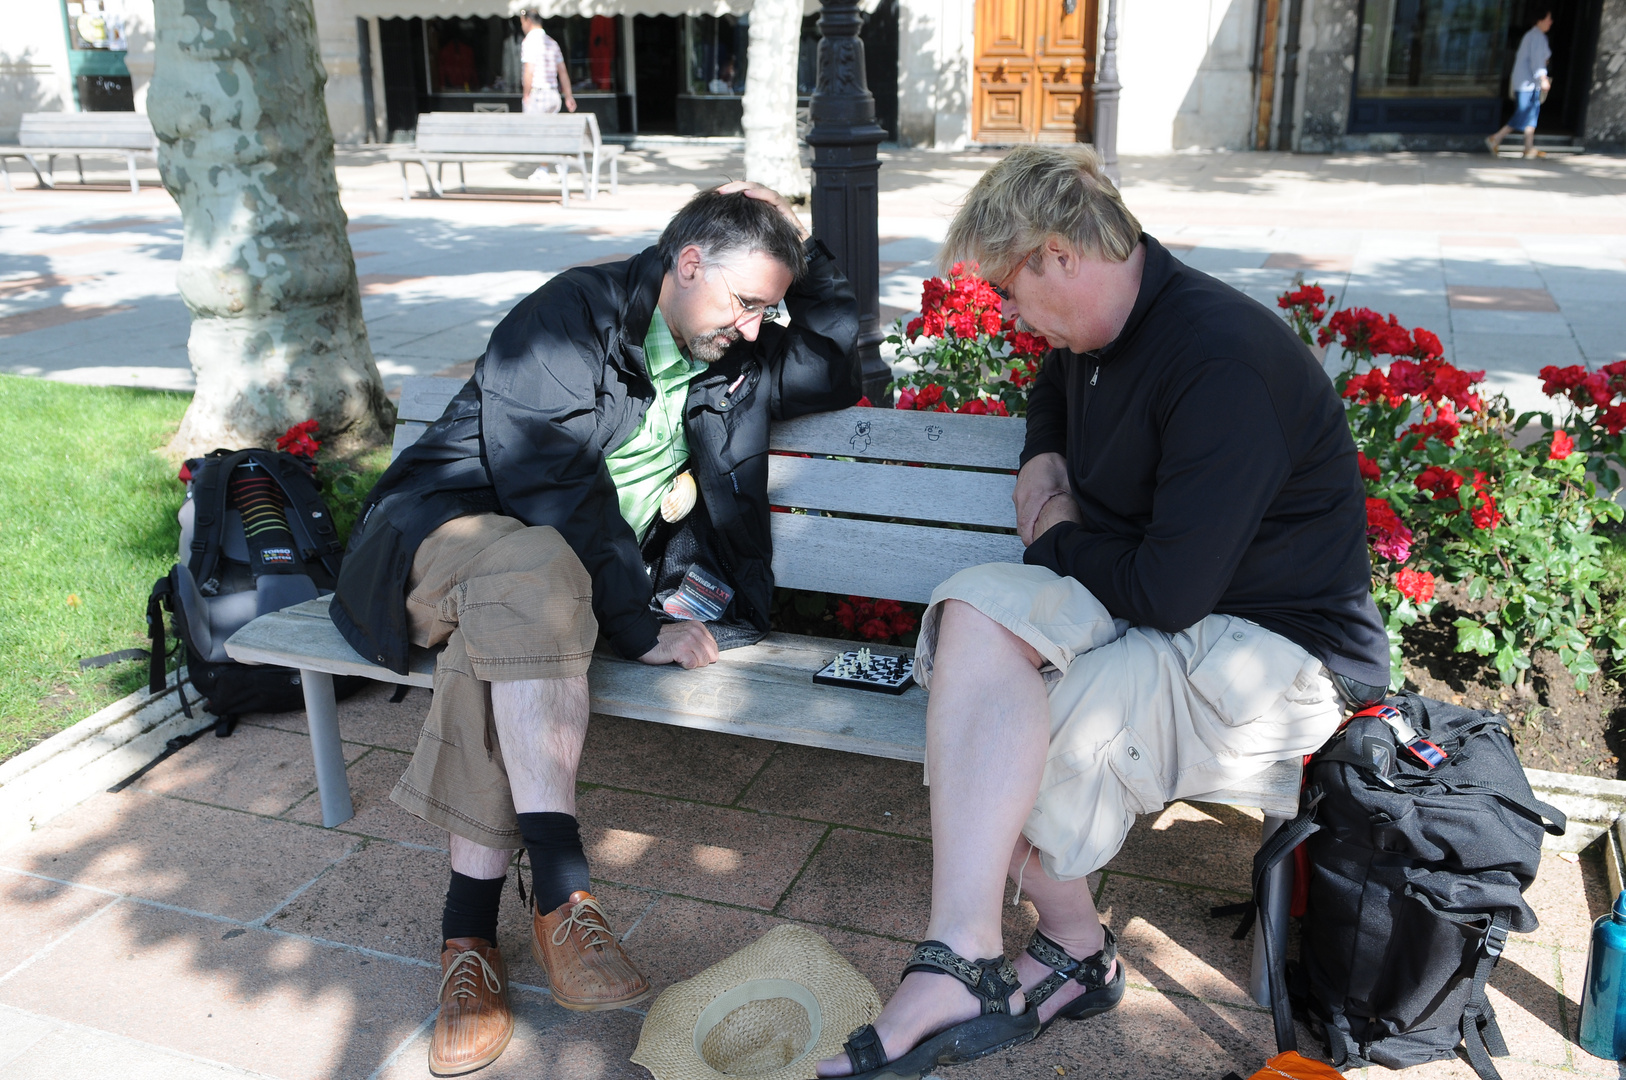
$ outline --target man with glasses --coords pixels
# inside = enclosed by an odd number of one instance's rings
[[[433,700],[411,764],[391,795],[394,802],[450,833],[451,875],[441,926],[441,1006],[428,1055],[437,1076],[468,1072],[495,1061],[514,1031],[497,939],[498,902],[513,852],[524,846],[532,867],[531,949],[558,1004],[576,1010],[617,1009],[649,993],[589,889],[588,867],[575,814],[575,776],[588,721],[587,669],[599,635],[625,658],[695,669],[767,633],[772,590],[767,468],[769,421],[853,405],[861,395],[854,293],[821,243],[809,239],[783,198],[761,185],[736,183],[696,195],[672,220],[655,246],[624,262],[567,269],[521,302],[496,328],[473,376],[435,423],[389,467],[364,504],[331,610],[335,623],[361,655],[404,673],[409,646],[444,646],[436,665]]]

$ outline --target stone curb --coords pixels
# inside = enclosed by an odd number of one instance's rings
[[[1614,780],[1526,768],[1526,775],[1536,796],[1564,812],[1570,821],[1563,837],[1546,836],[1543,846],[1549,850],[1579,852],[1606,833],[1615,831],[1626,812],[1626,781]]]
[[[166,689],[155,695],[142,688],[0,765],[0,842],[33,830],[62,812],[135,773],[163,753],[170,738],[195,734],[216,721],[193,702],[193,717],[185,717],[176,678],[186,687],[184,669],[168,676]]]

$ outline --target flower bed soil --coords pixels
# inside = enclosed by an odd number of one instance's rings
[[[1452,621],[1460,616],[1481,613],[1486,605],[1469,601],[1459,587],[1442,586],[1432,617],[1403,630],[1405,688],[1428,697],[1500,712],[1509,717],[1522,762],[1530,768],[1626,780],[1626,768],[1620,760],[1626,755],[1626,687],[1608,673],[1615,667],[1606,653],[1596,655],[1604,674],[1594,677],[1586,693],[1576,691],[1574,680],[1551,651],[1537,650],[1522,685],[1505,686],[1486,657],[1453,651],[1458,636]]]

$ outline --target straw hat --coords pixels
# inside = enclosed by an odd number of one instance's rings
[[[873,985],[816,932],[800,925],[782,924],[742,950],[688,980],[674,984],[661,993],[647,1013],[632,1061],[647,1068],[658,1080],[806,1080],[814,1075],[817,1060],[839,1054],[849,1033],[876,1018],[882,1005]]]

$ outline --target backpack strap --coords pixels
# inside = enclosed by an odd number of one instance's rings
[[[167,656],[165,645],[166,630],[163,609],[168,606],[173,592],[172,572],[157,580],[149,593],[146,615],[149,641],[149,694],[157,694],[163,691],[166,680],[165,663]]]
[[[194,505],[194,530],[188,566],[199,585],[212,578],[219,559],[221,545],[220,532],[225,514],[228,495],[228,478],[232,472],[252,451],[227,452],[217,449],[202,459],[192,481],[192,497]]]
[[[1284,825],[1262,844],[1254,859],[1252,882],[1257,918],[1255,928],[1263,944],[1274,1031],[1279,1053],[1297,1049],[1297,1036],[1288,993],[1285,966],[1286,941],[1277,940],[1274,921],[1266,909],[1270,899],[1266,883],[1270,870],[1287,859],[1304,840],[1322,828],[1314,819],[1318,805],[1324,794],[1319,788],[1311,787],[1304,794],[1304,808],[1299,815]]]
[[[1461,1026],[1464,1048],[1470,1064],[1481,1080],[1502,1080],[1490,1058],[1508,1056],[1508,1050],[1497,1023],[1492,1005],[1485,996],[1485,988],[1492,971],[1505,946],[1509,925],[1509,914],[1503,909],[1496,913],[1482,938],[1470,993],[1462,1015]]]
[[[1469,791],[1490,795],[1509,807],[1540,824],[1547,833],[1556,836],[1563,836],[1567,829],[1567,815],[1551,805],[1532,796],[1528,801],[1493,785],[1467,781],[1445,785],[1459,791]]]
[[[313,478],[305,465],[292,455],[282,452],[255,450],[256,458],[280,484],[285,497],[287,519],[297,538],[301,532],[313,545],[310,550],[300,552],[304,561],[318,560],[332,578],[337,579],[343,549],[330,513]]]

